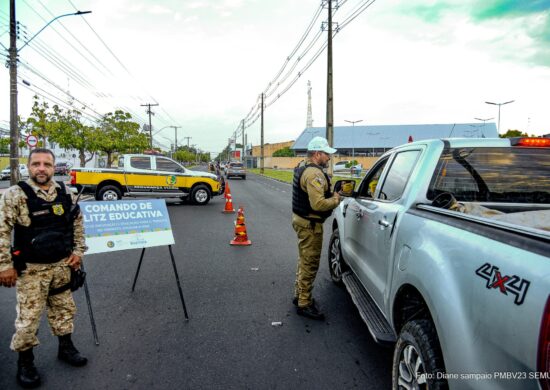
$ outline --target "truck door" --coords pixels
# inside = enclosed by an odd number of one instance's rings
[[[151,156],[130,156],[129,161],[129,166],[123,166],[126,185],[129,192],[151,192],[151,188],[146,179],[153,173],[150,172],[151,168]],[[119,161],[119,168],[121,165]]]
[[[399,212],[403,209],[402,196],[411,173],[420,154],[420,150],[410,150],[399,152],[384,161],[380,161],[373,172],[366,177],[359,189],[359,196],[352,201],[346,212],[346,234],[349,238],[354,258],[354,264],[350,264],[364,284],[379,307],[384,307],[384,294],[386,290],[388,273],[391,266],[391,239],[395,222]]]
[[[180,188],[189,187],[188,183],[188,179],[185,173],[185,169],[176,162],[168,158],[156,156],[156,164],[154,168],[155,176],[153,180],[156,187],[156,192],[159,192],[167,194],[174,193],[176,194],[181,192]]]

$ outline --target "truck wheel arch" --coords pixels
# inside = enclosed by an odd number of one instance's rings
[[[95,195],[96,200],[102,200],[102,190],[106,187],[113,187],[120,192],[120,196],[122,197],[126,191],[125,190],[117,181],[111,180],[107,180],[97,185]]]

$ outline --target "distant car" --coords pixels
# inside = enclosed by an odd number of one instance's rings
[[[351,161],[349,160],[345,160],[334,163],[334,167],[333,170],[336,172],[341,171],[339,172],[345,171],[350,172],[352,168],[357,171],[363,170],[362,169],[362,165],[360,163],[355,165],[351,166]]]
[[[22,179],[27,179],[29,176],[28,167],[24,164],[20,164],[19,166],[19,170],[20,176]],[[5,167],[0,173],[0,179],[3,180],[9,180],[11,175],[11,173],[10,166]]]
[[[236,177],[234,176],[241,177],[242,179],[246,179],[246,169],[243,164],[244,163],[238,162],[231,162],[225,166],[225,174],[227,179],[231,176]]]
[[[73,165],[67,162],[57,162],[55,166],[55,175],[67,175],[69,172],[72,166]]]

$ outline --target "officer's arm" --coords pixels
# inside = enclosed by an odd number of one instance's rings
[[[302,175],[302,188],[304,188],[308,194],[310,204],[313,210],[320,211],[328,211],[333,209],[339,205],[339,198],[335,196],[329,198],[325,198],[325,189],[327,185],[324,175],[317,173],[310,173],[307,168]]]
[[[11,233],[17,217],[19,213],[19,206],[12,196],[12,192],[8,190],[0,199],[0,285],[8,287],[14,286],[17,279],[17,273],[14,268],[11,256]]]
[[[85,239],[83,217],[82,213],[80,210],[73,222],[74,236],[73,244],[74,246],[73,250],[73,254],[83,258],[84,252],[89,248],[86,246]],[[72,193],[73,204],[77,201],[77,196]]]

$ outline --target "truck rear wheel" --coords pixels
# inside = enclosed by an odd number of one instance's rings
[[[343,258],[341,250],[340,242],[339,229],[335,229],[332,234],[329,242],[328,251],[328,256],[329,270],[331,278],[334,283],[338,285],[343,285],[342,278],[342,273],[348,270],[348,268]]]
[[[194,204],[201,205],[205,205],[209,202],[210,198],[210,192],[208,188],[204,185],[199,185],[195,187],[194,187],[191,192],[191,200]]]
[[[401,331],[395,347],[393,359],[392,390],[411,389],[422,389],[439,390],[448,389],[448,383],[443,377],[445,370],[443,359],[436,330],[431,320],[427,319],[420,319],[411,321],[405,324]]]
[[[96,196],[96,200],[109,201],[113,201],[122,199],[122,194],[119,188],[115,186],[111,185],[106,185],[99,190]]]

